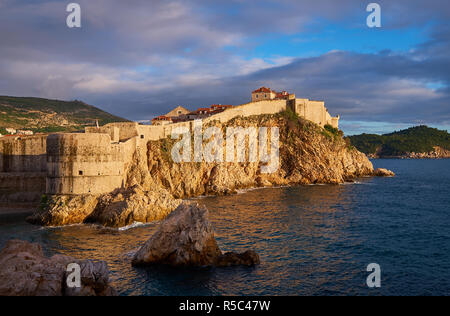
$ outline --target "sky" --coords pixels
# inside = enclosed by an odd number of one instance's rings
[[[146,121],[179,105],[194,109],[212,104],[240,104],[249,102],[252,90],[264,86],[295,93],[297,97],[324,101],[331,115],[341,115],[340,127],[347,135],[363,133],[383,133],[423,124],[450,131],[450,2],[435,0],[378,0],[381,10],[381,28],[369,28],[366,23],[368,1],[354,0],[294,0],[228,0],[224,1],[188,0],[179,1],[165,0],[78,0],[81,10],[81,28],[69,28],[66,24],[68,1],[31,0],[27,1],[0,0],[0,95],[29,96],[68,100],[81,100],[109,112],[132,120]]]

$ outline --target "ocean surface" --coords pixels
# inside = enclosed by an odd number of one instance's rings
[[[450,159],[444,160],[373,160],[374,166],[391,169],[398,175],[394,178],[363,178],[354,183],[341,185],[317,185],[249,190],[233,196],[196,198],[209,208],[219,245],[223,250],[242,251],[253,247],[261,256],[261,265],[253,267],[178,269],[164,267],[134,268],[130,265],[132,254],[150,237],[157,227],[157,223],[120,230],[103,228],[90,225],[79,225],[61,228],[41,228],[24,223],[24,214],[0,215],[0,246],[13,237],[41,243],[47,254],[61,253],[79,258],[93,258],[108,261],[112,282],[121,295],[450,295]],[[367,288],[366,279],[369,274],[366,269],[371,262],[381,266],[381,288]]]

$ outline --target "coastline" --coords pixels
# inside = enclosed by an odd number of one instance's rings
[[[431,160],[450,159],[450,155],[449,157],[419,157],[401,156],[373,156],[369,154],[369,155],[366,156],[371,160],[380,159],[390,159],[409,160],[424,160],[428,159]]]

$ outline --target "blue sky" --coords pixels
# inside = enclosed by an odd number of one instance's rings
[[[191,109],[215,103],[238,104],[248,102],[251,91],[262,85],[295,93],[299,97],[324,100],[331,114],[341,114],[341,127],[346,134],[369,132],[382,133],[420,124],[424,124],[450,130],[450,25],[450,4],[438,0],[381,1],[382,28],[368,28],[366,22],[368,1],[352,0],[317,0],[313,1],[267,0],[250,1],[160,0],[134,0],[126,2],[118,0],[80,0],[83,27],[71,30],[65,25],[67,1],[24,1],[0,0],[0,95],[32,96],[70,100],[79,99],[115,114],[134,120],[149,120],[180,104]]]

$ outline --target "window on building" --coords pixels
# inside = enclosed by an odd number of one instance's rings
[[[83,175],[83,171],[80,170],[79,173],[80,177],[81,176]]]
[[[141,139],[144,139],[144,135],[140,135]]]

